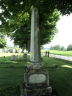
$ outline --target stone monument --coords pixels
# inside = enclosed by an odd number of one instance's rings
[[[37,8],[33,8],[32,10],[31,17],[31,41],[30,56],[30,62],[29,64],[24,71],[24,75],[23,90],[24,96],[41,96],[46,95],[50,96],[52,92],[52,89],[50,85],[49,87],[49,76],[47,71],[44,67],[41,62],[40,45],[39,29],[39,19],[38,10]]]

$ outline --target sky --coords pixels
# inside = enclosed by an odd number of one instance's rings
[[[50,46],[54,46],[58,44],[58,45],[63,46],[64,46],[66,49],[68,45],[71,44],[72,44],[72,14],[68,15],[70,16],[63,15],[65,16],[60,16],[60,20],[58,21],[56,27],[57,25],[58,32],[54,37],[54,39],[48,44],[44,45],[45,48],[50,48]]]
[[[68,45],[71,44],[72,44],[72,14],[68,15],[70,16],[65,16],[67,15],[61,16],[60,14],[60,20],[58,21],[56,27],[57,25],[58,32],[54,37],[54,39],[48,44],[44,45],[44,48],[50,48],[50,46],[54,46],[58,44],[58,45],[63,46],[64,46],[66,49]],[[14,47],[12,46],[14,46],[13,41],[10,41],[10,38],[6,37],[7,41],[7,45],[10,46]],[[1,13],[1,9],[0,11]],[[1,21],[0,23],[1,25]]]

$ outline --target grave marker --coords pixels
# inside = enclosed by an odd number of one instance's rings
[[[24,90],[24,96],[35,96],[50,95],[52,93],[52,89],[50,85],[49,87],[49,76],[47,71],[43,66],[41,62],[41,58],[40,47],[40,43],[39,28],[39,19],[38,10],[37,8],[33,8],[32,10],[31,19],[31,41],[30,56],[30,63],[24,71],[24,78],[23,89],[24,87],[23,92]]]

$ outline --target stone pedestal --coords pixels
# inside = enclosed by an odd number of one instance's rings
[[[27,61],[27,54],[25,52],[23,55],[23,60],[26,61]]]
[[[16,60],[15,55],[11,55],[11,61],[15,61]]]
[[[50,85],[49,87],[49,75],[46,69],[43,67],[39,69],[32,69],[32,67],[30,68],[27,67],[24,72],[24,78],[23,87],[24,91],[23,89],[24,93],[24,96],[39,96],[46,95],[50,96],[52,92],[52,89]]]

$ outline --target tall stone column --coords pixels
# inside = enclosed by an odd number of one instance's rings
[[[40,41],[39,28],[39,18],[38,9],[37,8],[33,8],[32,10],[31,17],[31,40],[30,53],[30,65],[34,66],[32,67],[37,67],[38,68],[42,66],[41,61],[40,47]]]

